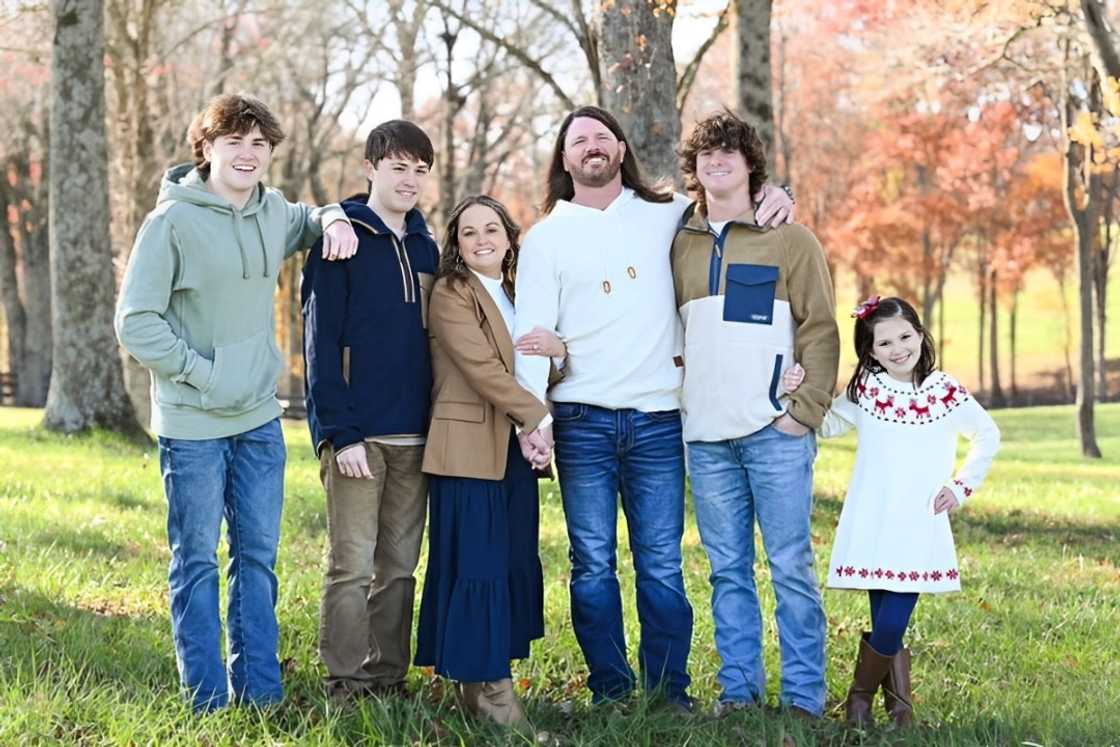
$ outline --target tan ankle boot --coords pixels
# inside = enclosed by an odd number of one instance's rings
[[[472,715],[521,731],[527,730],[531,726],[525,716],[519,700],[514,692],[511,678],[490,682],[462,683],[462,697],[464,705]]]
[[[910,673],[911,665],[911,657],[909,649],[903,648],[895,655],[890,657],[891,661],[887,676],[883,683],[884,697],[884,703],[887,713],[897,728],[907,728],[913,726],[913,709],[912,690]]]
[[[872,704],[877,691],[887,676],[892,658],[880,654],[870,646],[868,633],[864,633],[861,638],[856,666],[852,683],[845,704],[845,714],[848,724],[858,728],[865,728],[873,725]]]

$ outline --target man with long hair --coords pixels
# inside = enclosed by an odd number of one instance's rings
[[[679,397],[683,371],[681,329],[675,302],[668,250],[688,199],[647,185],[621,126],[609,112],[588,105],[570,113],[560,126],[549,171],[544,218],[531,229],[523,244],[516,286],[517,338],[537,326],[556,331],[568,343],[566,377],[552,389],[556,458],[571,549],[572,570],[570,584],[573,625],[590,672],[588,682],[596,704],[623,699],[635,689],[636,678],[628,662],[616,565],[617,506],[620,493],[636,570],[637,607],[641,630],[639,661],[644,687],[683,709],[690,709],[688,663],[693,614],[685,594],[681,564],[684,505],[684,460]],[[518,355],[515,372],[524,386],[545,401],[548,372],[547,358]],[[758,217],[780,223],[789,218],[792,202],[780,189],[766,187]]]

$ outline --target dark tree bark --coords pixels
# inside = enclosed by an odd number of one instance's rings
[[[999,363],[999,345],[998,300],[997,291],[998,287],[996,271],[992,270],[989,285],[989,309],[990,313],[989,326],[991,389],[990,403],[994,406],[1004,406],[1006,401],[1001,382]]]
[[[772,0],[735,0],[736,35],[735,74],[734,78],[737,82],[736,105],[739,110],[757,130],[773,163],[774,128],[770,35]]]
[[[14,183],[5,178],[0,186],[0,208],[5,219],[5,230],[12,229],[8,234],[9,239],[14,237],[19,250],[14,254],[15,274],[19,284],[12,289],[20,294],[11,300],[23,306],[21,358],[12,362],[16,373],[16,402],[31,407],[41,407],[45,404],[51,375],[52,322],[49,256],[49,191],[46,184],[49,175],[46,167],[37,178],[33,177],[33,159],[45,157],[45,147],[37,157],[31,139],[40,138],[45,141],[45,121],[41,129],[29,119],[24,126],[25,137],[19,152],[11,154],[6,164],[6,176],[14,177]],[[7,226],[9,211],[17,216],[14,226]]]
[[[0,301],[3,305],[3,309],[6,326],[7,358],[12,372],[22,372],[26,331],[26,313],[19,294],[16,270],[16,259],[15,244],[7,218],[6,200],[0,198]],[[23,405],[17,391],[13,400],[14,404]],[[0,180],[0,192],[6,185],[6,180]],[[17,373],[17,387],[20,374]]]
[[[620,122],[629,139],[628,146],[637,156],[646,174],[655,179],[676,179],[679,170],[676,154],[680,139],[680,119],[676,104],[676,69],[671,42],[676,0],[617,0],[600,6],[599,25],[599,51],[604,69],[603,104]]]
[[[1095,436],[1094,395],[1093,304],[1093,259],[1100,214],[1101,175],[1086,167],[1093,161],[1089,147],[1067,138],[1063,159],[1065,181],[1064,200],[1074,226],[1078,274],[1080,344],[1079,371],[1076,399],[1078,427],[1083,457],[1098,458],[1102,456]],[[1066,132],[1076,115],[1078,107],[1071,94],[1068,81],[1063,81],[1062,129]],[[1100,89],[1098,76],[1092,75],[1089,80],[1090,98],[1090,109],[1099,112]],[[1065,53],[1068,66],[1069,51],[1067,39]]]
[[[112,326],[115,290],[108,196],[108,171],[104,84],[104,14],[101,0],[51,0],[54,32],[52,56],[50,136],[50,265],[54,319],[53,370],[44,419],[46,428],[71,433],[100,426],[146,440],[125,388],[120,354]]]

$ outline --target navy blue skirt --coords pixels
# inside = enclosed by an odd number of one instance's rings
[[[486,682],[511,677],[510,659],[528,658],[531,641],[543,637],[543,577],[539,554],[539,497],[536,477],[521,454],[516,438],[512,436],[505,477],[499,481],[429,475],[429,553],[419,617],[416,666],[433,666],[438,674],[462,682]]]

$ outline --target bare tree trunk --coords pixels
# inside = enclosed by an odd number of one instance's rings
[[[2,188],[6,196],[0,203],[4,204],[6,217],[12,210],[16,217],[16,231],[19,247],[16,273],[21,285],[24,312],[23,355],[17,376],[17,401],[25,406],[41,407],[46,403],[51,374],[52,358],[52,334],[51,289],[49,254],[49,191],[45,183],[49,176],[49,170],[44,161],[44,172],[35,179],[32,161],[35,156],[29,143],[23,151],[10,157],[8,167],[15,176],[15,186],[5,180]],[[28,122],[28,135],[36,127],[32,122]],[[45,160],[47,152],[38,157]]]
[[[1109,397],[1106,346],[1108,276],[1110,261],[1110,237],[1106,236],[1102,239],[1098,232],[1096,239],[1099,246],[1094,253],[1093,272],[1097,341],[1098,401],[1106,401]],[[1105,220],[1109,222],[1112,216],[1108,215]],[[1111,194],[1107,200],[1112,201]]]
[[[1101,454],[1095,435],[1094,410],[1094,393],[1093,316],[1092,301],[1094,234],[1098,229],[1100,205],[1100,176],[1086,167],[1093,160],[1086,147],[1067,138],[1063,159],[1065,181],[1064,200],[1074,225],[1077,253],[1080,336],[1080,368],[1076,398],[1078,427],[1083,457],[1100,458]],[[1077,108],[1063,79],[1064,102],[1061,108],[1063,131],[1068,131],[1069,123],[1075,118]],[[1099,99],[1099,80],[1092,75],[1089,82],[1091,99]],[[1067,63],[1069,58],[1069,42],[1067,39],[1065,52]],[[1100,111],[1094,103],[1089,104],[1092,111]]]
[[[1019,395],[1017,383],[1017,338],[1018,308],[1020,293],[1018,283],[1013,292],[1009,319],[1010,331],[1010,378],[1011,402],[1013,406],[1018,404]]]
[[[676,7],[676,0],[617,0],[599,5],[599,50],[608,83],[603,86],[603,104],[620,122],[629,139],[628,145],[638,158],[647,173],[655,179],[678,179],[679,170],[676,153],[680,138],[680,119],[676,104],[676,71],[671,39]]]
[[[1055,277],[1059,286],[1060,295],[1063,313],[1063,328],[1064,332],[1063,349],[1065,369],[1064,374],[1064,393],[1066,402],[1072,402],[1075,395],[1073,381],[1074,377],[1071,356],[1071,340],[1070,325],[1071,315],[1067,295],[1066,276],[1064,268],[1055,272]]]
[[[441,224],[457,202],[456,187],[455,140],[454,125],[456,116],[462,105],[453,77],[453,52],[458,36],[458,31],[452,31],[445,16],[445,31],[439,36],[446,46],[446,66],[444,128],[444,142],[440,165],[441,184],[440,195],[441,208],[439,211]]]
[[[116,430],[138,439],[148,439],[139,424],[125,388],[120,356],[112,325],[115,291],[108,196],[108,169],[104,85],[104,14],[101,0],[51,0],[54,34],[52,56],[50,136],[50,267],[55,327],[52,376],[44,418],[46,428],[72,433],[98,426]]]
[[[6,328],[7,355],[10,372],[18,372],[16,383],[18,387],[24,364],[24,352],[26,333],[26,313],[19,293],[16,269],[15,243],[11,233],[8,219],[7,200],[0,194],[0,301],[2,301]],[[21,402],[18,389],[13,400],[15,404],[26,406],[30,403]],[[0,192],[5,192],[6,179],[0,182]]]
[[[786,76],[786,50],[788,38],[783,30],[779,26],[778,61],[778,90],[777,105],[775,109],[775,138],[779,145],[779,149],[782,156],[782,163],[781,170],[776,172],[780,179],[788,184],[792,182],[793,155],[792,150],[792,141],[786,130],[786,123],[788,119],[788,102]],[[772,162],[777,160],[771,157]]]
[[[772,0],[735,0],[735,15],[737,48],[734,56],[734,79],[737,83],[736,104],[738,109],[758,131],[772,163],[774,139],[774,117],[772,97],[772,80],[770,38]]]
[[[985,386],[985,329],[987,302],[987,261],[981,258],[977,287],[977,293],[979,301],[978,348],[978,359],[977,357],[979,390],[984,392]]]
[[[944,366],[945,322],[945,305],[943,297],[943,290],[939,292],[938,316],[937,357],[940,366]]]
[[[1006,402],[1002,387],[999,366],[999,352],[997,274],[993,269],[989,282],[989,298],[990,318],[989,323],[991,386],[991,392],[990,401],[993,406],[1004,406]]]

